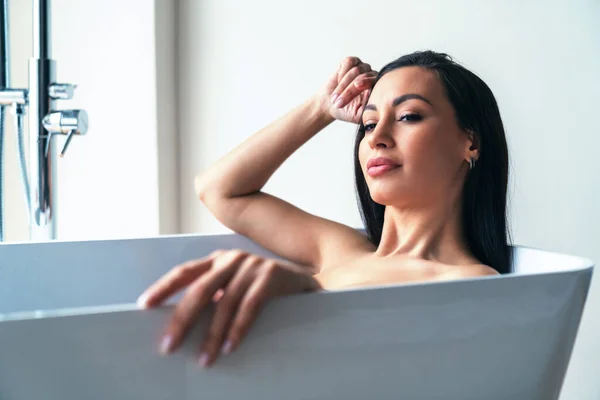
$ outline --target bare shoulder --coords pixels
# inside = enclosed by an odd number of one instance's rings
[[[325,269],[332,266],[337,266],[341,264],[351,263],[360,258],[375,251],[376,247],[367,236],[358,230],[343,224],[331,221],[324,221],[323,224],[328,229],[323,229],[320,239],[322,244],[320,262],[321,267]]]
[[[486,265],[482,264],[471,264],[473,265],[457,266],[448,269],[439,275],[439,279],[458,279],[471,278],[483,276],[489,276],[500,275],[497,271],[490,267]]]

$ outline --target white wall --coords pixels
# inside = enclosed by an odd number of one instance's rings
[[[53,0],[53,57],[58,63],[58,79],[80,85],[73,100],[60,104],[60,108],[83,107],[91,116],[88,136],[74,140],[65,158],[59,161],[59,239],[82,239],[151,236],[159,233],[225,231],[195,199],[192,177],[248,136],[301,101],[320,86],[345,55],[358,55],[377,68],[403,53],[426,48],[448,52],[482,76],[496,94],[507,129],[513,164],[511,211],[515,243],[592,257],[600,263],[600,183],[596,173],[596,151],[600,146],[595,115],[600,95],[600,3],[594,0],[523,1],[425,0],[417,2],[362,1],[184,0]],[[355,131],[350,124],[334,124],[293,156],[268,184],[266,189],[312,212],[354,226],[360,226],[352,182],[352,142]],[[596,276],[562,399],[587,400],[600,398],[597,370],[600,363],[600,346],[595,343],[600,331],[600,285]],[[27,59],[31,54],[31,1],[10,0],[14,86],[27,86]],[[27,229],[14,149],[14,133],[11,127],[7,132],[6,228],[8,240],[27,240]],[[326,172],[314,159],[333,159]]]
[[[177,190],[175,109],[173,8],[171,0],[152,1],[144,0],[106,0],[98,1],[54,0],[52,4],[52,57],[57,63],[57,81],[78,84],[74,99],[58,103],[58,108],[84,108],[89,114],[89,131],[86,136],[74,138],[64,158],[58,160],[58,239],[98,239],[145,236],[177,232]],[[32,1],[11,0],[9,4],[11,36],[13,87],[27,87],[28,58],[32,56]],[[14,149],[12,122],[7,132],[7,166],[5,191],[7,241],[28,240],[25,211]],[[58,139],[60,147],[65,139]]]
[[[597,165],[599,142],[597,115],[600,93],[600,3],[594,0],[526,1],[522,2],[421,0],[417,2],[361,1],[287,1],[181,0],[179,12],[179,58],[181,190],[181,227],[183,231],[226,231],[194,199],[192,177],[262,126],[297,104],[319,87],[344,56],[356,54],[377,68],[408,51],[428,48],[449,53],[477,73],[490,85],[498,100],[507,131],[512,158],[511,213],[515,243],[591,257],[600,262],[600,184]],[[312,212],[355,226],[360,225],[352,184],[352,126],[339,123],[327,129],[297,153],[270,181],[266,189]],[[600,365],[600,347],[596,338],[600,335],[600,283],[595,279],[562,399],[600,399],[600,382],[596,374]],[[333,160],[326,169],[317,160]]]
[[[13,117],[7,109],[6,114],[4,153],[4,177],[3,198],[5,206],[4,213],[4,224],[5,240],[10,241],[28,240],[27,211],[17,156],[16,137]],[[17,88],[26,88],[28,76],[28,58],[32,56],[31,1],[10,0],[8,4],[9,8],[9,25],[11,61],[10,82],[11,86]],[[25,119],[25,127],[29,126]]]

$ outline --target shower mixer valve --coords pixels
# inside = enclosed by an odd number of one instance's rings
[[[66,141],[60,153],[60,157],[63,157],[71,141],[73,135],[86,135],[88,128],[88,117],[85,110],[60,110],[52,111],[43,117],[42,124],[45,129],[48,133],[49,138],[46,143],[45,152],[47,157],[52,137],[56,135],[67,135]],[[51,98],[57,100],[66,100],[71,99],[77,86],[73,84],[57,83],[51,83],[48,88],[48,93]]]
[[[48,114],[41,120],[44,127],[48,132],[49,138],[46,142],[45,152],[47,156],[52,138],[56,135],[67,135],[65,143],[60,153],[60,157],[63,157],[74,135],[86,135],[88,128],[88,117],[85,110],[62,110],[58,111],[54,111]]]

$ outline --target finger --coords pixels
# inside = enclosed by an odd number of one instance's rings
[[[343,59],[340,63],[340,65],[337,72],[337,81],[339,82],[346,74],[350,69],[362,63],[362,61],[357,57],[351,56]]]
[[[235,275],[230,281],[227,286],[224,295],[218,304],[203,342],[202,347],[202,352],[200,356],[200,363],[206,367],[215,362],[221,351],[228,354],[231,345],[228,343],[224,343],[225,335],[230,326],[236,311],[241,301],[254,279],[256,270],[262,260],[257,257],[248,257],[240,266]]]
[[[372,87],[375,81],[378,73],[374,71],[370,71],[357,76],[351,84],[347,85],[340,95],[337,98],[335,105],[336,107],[341,108],[345,107],[348,104],[357,96],[362,92]]]
[[[224,293],[223,289],[219,289],[215,294],[212,299],[212,300],[214,303],[218,303],[222,297],[223,297]]]
[[[269,296],[269,288],[271,276],[264,275],[252,283],[248,289],[238,308],[237,312],[232,323],[227,336],[227,342],[229,347],[229,351],[235,350],[246,336],[252,324],[256,319],[260,311],[261,311]]]
[[[369,72],[371,69],[369,65],[364,63],[359,63],[351,68],[347,71],[341,76],[340,76],[338,80],[338,84],[334,90],[332,94],[334,95],[338,95],[358,76],[366,72]]]
[[[370,65],[362,63],[350,69],[343,77],[339,82],[337,86],[334,90],[332,94],[332,100],[337,107],[340,100],[339,95],[360,75],[366,72],[370,71]]]
[[[182,299],[175,307],[173,314],[164,334],[161,345],[161,353],[167,353],[174,351],[180,344],[192,325],[192,321],[196,318],[203,308],[207,306],[211,301],[216,292],[221,288],[225,286],[231,277],[235,273],[237,260],[233,259],[228,268],[223,266],[217,269],[211,269],[211,271],[201,276],[195,281],[191,285]]]
[[[370,97],[372,89],[372,86],[367,89],[366,89],[359,95],[362,97],[361,101],[357,104],[358,106],[355,112],[355,115],[357,119],[357,123],[361,123],[363,114],[366,106]]]
[[[158,280],[142,293],[137,302],[140,306],[146,308],[155,307],[188,285],[209,269],[213,260],[216,255],[212,253],[210,256],[200,259],[188,261],[175,267]]]
[[[364,111],[364,106],[362,105],[360,106],[359,106],[355,113],[357,119],[357,123],[360,123],[361,121],[362,115]]]
[[[353,87],[354,86],[358,88],[366,88],[370,89],[373,85],[376,80],[378,75],[378,71],[368,71],[358,76],[353,83]]]

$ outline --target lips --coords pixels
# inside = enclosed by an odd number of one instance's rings
[[[367,169],[374,167],[386,165],[395,166],[399,166],[399,164],[390,159],[382,157],[376,157],[378,158],[373,158],[368,160],[367,167]]]
[[[400,167],[400,164],[390,159],[382,157],[373,158],[368,160],[367,167],[367,172],[370,176],[375,177],[380,176],[388,172],[396,169]]]

